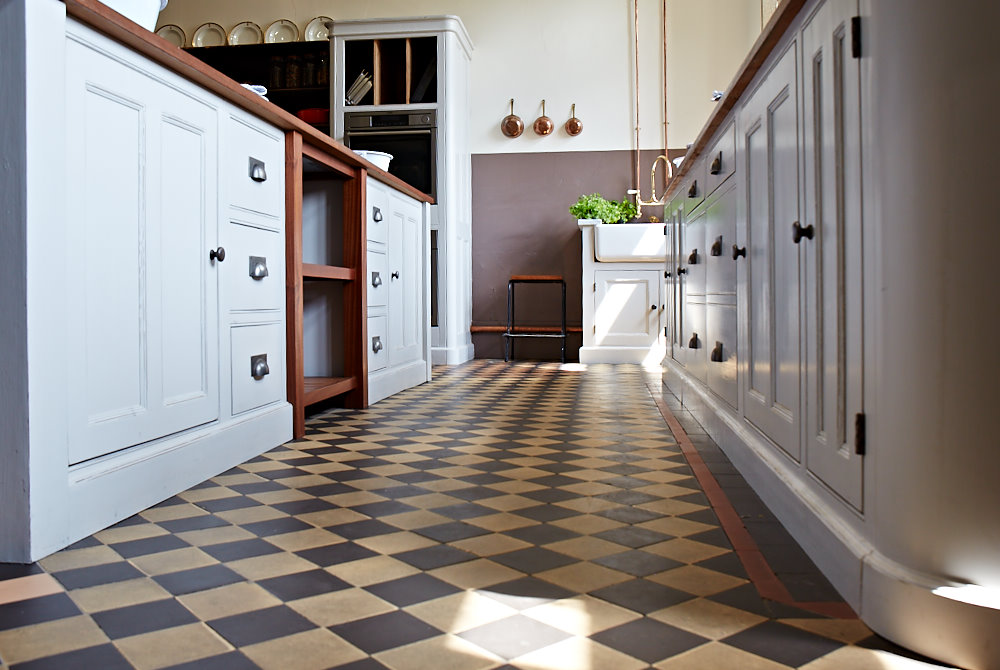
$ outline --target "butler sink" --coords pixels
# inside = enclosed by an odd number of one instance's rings
[[[638,223],[610,224],[594,224],[595,258],[601,262],[656,262],[665,260],[666,248],[663,224]]]

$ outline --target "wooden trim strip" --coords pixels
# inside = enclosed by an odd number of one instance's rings
[[[304,400],[306,405],[310,405],[351,391],[358,387],[358,380],[352,377],[330,378],[311,377],[304,380],[305,392]]]
[[[704,462],[680,423],[667,406],[658,392],[647,382],[647,388],[667,425],[672,433],[717,516],[721,525],[751,580],[761,597],[830,617],[845,619],[858,619],[857,613],[845,602],[797,602],[769,565],[722,488]]]
[[[126,18],[96,0],[63,0],[68,15],[221,97],[231,103],[286,131],[295,131],[301,134],[304,143],[314,146],[335,156],[349,166],[365,168],[372,177],[420,201],[434,203],[434,199],[362,158],[342,144],[288,112],[265,100],[183,50]]]
[[[286,278],[286,382],[287,398],[293,409],[293,438],[300,439],[305,432],[303,375],[304,371],[303,326],[303,312],[304,296],[302,276],[302,177],[302,136],[297,132],[286,132],[285,153],[285,176],[286,223],[285,240]]]
[[[337,280],[352,281],[357,278],[357,272],[355,268],[323,265],[306,263],[301,263],[301,274],[303,279],[308,280]]]
[[[518,326],[513,329],[513,333],[561,333],[559,327],[549,326]],[[504,333],[507,331],[506,326],[478,325],[473,325],[469,328],[471,333]],[[567,333],[582,333],[582,326],[567,326]]]

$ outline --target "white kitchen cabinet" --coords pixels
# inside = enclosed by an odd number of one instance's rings
[[[747,323],[745,355],[746,367],[743,415],[794,459],[800,460],[800,338],[799,247],[793,240],[793,225],[799,225],[799,161],[800,155],[797,82],[798,64],[798,42],[794,40],[784,47],[783,53],[739,112],[740,166],[743,177],[740,216],[747,253],[746,274],[747,298],[745,306]]]
[[[429,298],[429,236],[426,205],[369,177],[366,191],[368,226],[367,252],[368,264],[367,290],[369,383],[368,400],[370,404],[405,389],[430,380],[431,373]]]
[[[263,139],[281,138],[281,132],[236,110],[224,100],[81,23],[66,18],[67,5],[57,0],[7,2],[0,18],[4,130],[0,142],[5,158],[0,193],[8,217],[0,232],[5,287],[0,303],[7,317],[0,333],[11,353],[0,372],[0,421],[6,431],[0,464],[0,561],[34,561],[282,443],[291,436],[291,412],[284,395],[284,304],[268,277],[251,277],[250,255],[263,257],[281,284],[284,189],[271,189],[247,208],[235,185],[249,178],[246,152],[271,147],[233,132],[230,124],[240,117]],[[282,160],[267,169],[282,184]]]
[[[657,343],[660,331],[661,298],[660,293],[661,275],[658,270],[615,270],[595,270],[594,275],[595,328],[594,339],[595,346],[616,346],[649,348]]]

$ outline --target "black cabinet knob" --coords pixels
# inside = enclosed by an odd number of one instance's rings
[[[732,250],[732,257],[734,261],[741,257],[746,257],[746,247],[740,247],[733,243]]]
[[[719,236],[713,243],[711,247],[710,252],[711,256],[716,257],[721,256],[722,252],[723,236]]]
[[[678,268],[677,273],[679,275],[684,275],[688,273],[687,268],[682,267]]]
[[[814,226],[810,224],[804,227],[797,221],[793,223],[793,242],[799,244],[802,238],[810,239],[810,240],[814,238]]]
[[[225,260],[226,253],[224,248],[220,246],[216,249],[210,251],[210,260],[215,261],[221,262]]]
[[[400,278],[400,274],[399,271],[395,271],[391,273],[391,279],[395,280]]]

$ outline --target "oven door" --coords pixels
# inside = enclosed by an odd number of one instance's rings
[[[388,172],[417,189],[436,198],[436,169],[435,164],[436,142],[436,132],[434,128],[415,129],[407,128],[379,128],[381,129],[345,130],[345,142],[351,149],[374,150],[388,153],[393,156]]]

